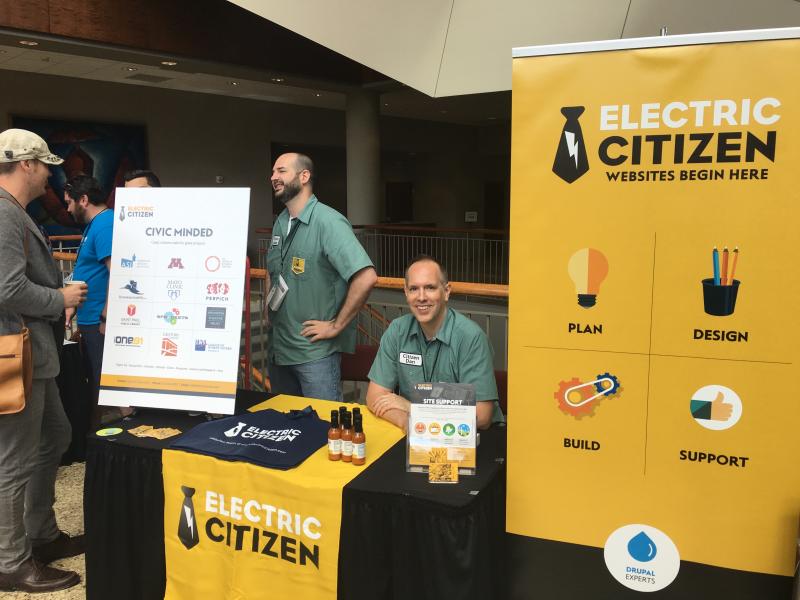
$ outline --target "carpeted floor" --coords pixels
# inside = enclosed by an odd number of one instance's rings
[[[83,513],[83,486],[85,467],[84,462],[60,468],[56,485],[56,512],[60,529],[72,534],[79,534],[84,532]],[[53,566],[78,572],[82,580],[78,586],[63,591],[47,594],[35,594],[0,592],[0,600],[85,600],[85,572],[84,555],[54,562]]]

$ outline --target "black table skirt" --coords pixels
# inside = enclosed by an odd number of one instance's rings
[[[161,451],[171,440],[161,441],[150,438],[137,438],[126,433],[124,438],[100,438],[92,434],[88,439],[84,488],[84,512],[86,543],[86,580],[87,600],[163,600],[166,581],[163,514],[164,500],[162,474]],[[127,421],[110,424],[128,429],[145,423],[159,427],[173,427],[185,431],[204,421],[204,417],[190,417],[184,413],[154,414],[146,410]]]
[[[340,600],[398,600],[410,598],[417,600],[439,600],[446,598],[469,600],[504,598],[506,594],[505,535],[505,428],[494,428],[482,434],[482,442],[478,452],[478,475],[469,477],[461,476],[459,484],[429,484],[425,475],[404,472],[406,444],[402,439],[378,461],[344,488],[340,542],[338,596]]]
[[[76,462],[84,461],[86,456],[86,439],[89,427],[93,403],[90,393],[79,344],[73,343],[64,345],[60,358],[60,373],[56,379],[62,404],[72,429],[72,438],[70,446],[62,457],[61,464],[66,465]]]
[[[405,440],[400,442],[344,488],[339,563],[339,598],[346,599],[456,598],[462,600],[504,597],[504,554],[505,490],[505,429],[494,429],[485,433],[478,454],[479,474],[454,485],[430,485],[422,474],[405,474]],[[88,437],[84,501],[86,541],[87,600],[162,600],[166,581],[164,546],[161,450],[171,442],[122,434],[114,438]],[[205,419],[175,412],[144,411],[124,423],[125,430],[143,424],[187,430]],[[237,411],[267,398],[263,393],[237,392]]]

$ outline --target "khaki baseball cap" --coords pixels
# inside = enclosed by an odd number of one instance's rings
[[[8,129],[0,133],[0,163],[7,163],[35,159],[50,165],[59,165],[65,162],[62,158],[52,153],[44,139],[32,132],[21,129]]]

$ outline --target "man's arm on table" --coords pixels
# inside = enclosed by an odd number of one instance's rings
[[[494,401],[478,401],[476,404],[476,424],[479,429],[488,429],[492,423],[492,417],[494,409]]]
[[[370,381],[366,397],[367,406],[377,417],[382,418],[401,428],[403,431],[407,431],[408,414],[410,409],[410,402],[406,399],[390,390]],[[476,408],[476,420],[478,429],[488,429],[491,425],[491,421],[494,409],[494,401],[478,401]]]
[[[408,414],[410,405],[409,401],[372,381],[370,381],[367,392],[366,399],[367,405],[371,412],[378,417],[386,420],[400,428],[405,432],[407,431]]]

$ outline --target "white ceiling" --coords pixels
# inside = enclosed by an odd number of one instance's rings
[[[677,34],[800,26],[800,3],[796,0],[491,0],[292,0],[229,0],[238,5],[430,96],[438,97],[510,90],[511,86],[511,50],[515,47],[624,38],[647,37],[659,34],[661,27],[667,27],[669,34]]]
[[[510,119],[511,51],[513,47],[657,35],[663,25],[672,34],[779,27],[800,26],[800,0],[493,0],[294,0],[290,4],[273,0],[231,0],[238,5],[407,85],[378,87],[381,115],[467,124],[490,125]],[[39,73],[299,105],[344,111],[348,86],[293,77],[274,83],[274,73],[232,65],[165,55],[62,38],[0,29],[0,69]],[[40,42],[36,48],[18,45],[23,38]],[[166,58],[179,61],[175,67],[160,64]]]
[[[137,85],[171,90],[210,94],[344,111],[350,86],[329,81],[317,81],[290,74],[270,72],[229,64],[191,59],[48,36],[0,29],[0,69],[95,80],[127,85]],[[380,113],[385,116],[428,120],[471,125],[489,125],[510,119],[510,99],[507,93],[434,98],[400,84],[389,82],[374,89],[380,100]],[[25,40],[38,42],[36,47],[20,45]],[[173,66],[161,65],[163,60],[173,60],[178,63]],[[279,76],[284,80],[274,83],[275,76]]]
[[[90,48],[77,45],[68,52],[62,50],[38,49],[49,45],[47,40],[41,40],[36,48],[12,44],[13,40],[9,39],[0,44],[0,69],[12,70],[96,80],[131,85],[138,85],[175,90],[197,92],[341,110],[345,109],[346,95],[340,91],[311,86],[305,81],[301,85],[273,84],[264,73],[243,69],[228,65],[219,65],[181,59],[175,67],[162,66],[159,62],[170,57],[128,52],[124,57],[109,50],[105,54],[108,58],[95,57],[77,53]],[[31,35],[16,35],[20,39],[32,39]]]

